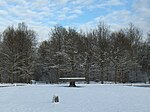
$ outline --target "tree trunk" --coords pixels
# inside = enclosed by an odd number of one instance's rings
[[[0,84],[2,81],[2,75],[0,73]]]
[[[11,82],[13,85],[14,81],[14,77],[12,72],[11,74]]]
[[[59,68],[57,68],[56,71],[56,75],[55,76],[57,85],[59,83],[60,73],[59,72]]]
[[[88,84],[90,84],[89,77],[89,73],[87,73],[86,78],[87,85]]]
[[[84,73],[86,80],[87,84],[91,83],[89,81],[89,65],[88,63],[85,67],[85,73]]]
[[[26,81],[27,85],[29,82],[29,78],[27,76]]]
[[[87,84],[88,84],[90,83],[89,79],[90,81],[89,74],[90,64],[89,64],[91,61],[91,56],[87,56],[87,58],[85,68],[85,75]]]
[[[104,74],[103,67],[103,63],[101,66],[101,84],[104,84]]]
[[[101,72],[101,84],[104,84],[104,79],[103,72]]]
[[[117,84],[117,64],[115,67],[115,71],[114,78],[115,84]]]

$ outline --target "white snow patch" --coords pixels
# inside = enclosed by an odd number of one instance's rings
[[[58,78],[61,80],[85,80],[85,77],[67,77],[65,78]]]

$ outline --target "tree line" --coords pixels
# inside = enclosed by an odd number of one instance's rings
[[[138,82],[145,81],[148,79],[150,71],[150,33],[148,32],[146,37],[143,36],[142,31],[131,23],[127,28],[121,29],[117,31],[111,31],[109,26],[103,22],[99,22],[96,27],[96,28],[88,32],[78,31],[74,28],[66,28],[60,25],[57,25],[49,31],[49,39],[44,41],[40,43],[37,42],[37,36],[36,32],[28,28],[28,26],[24,23],[19,23],[17,27],[11,26],[7,27],[0,35],[0,82],[10,83],[19,82],[24,83],[28,83],[33,80],[45,81],[49,83],[59,83],[59,77],[75,77],[86,76],[86,82],[88,83],[91,81],[100,81],[103,85],[104,81],[111,81],[123,83],[130,82]]]

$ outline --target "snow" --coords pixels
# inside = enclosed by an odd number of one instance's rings
[[[15,83],[13,84],[9,83],[5,84],[7,83],[2,84],[4,83],[0,84],[0,87],[6,87],[19,86],[25,86],[29,84],[21,83]]]
[[[61,80],[85,80],[85,77],[67,77],[65,78],[58,78]]]
[[[127,86],[121,85],[107,84],[103,85],[99,84],[88,84],[90,85],[82,84],[78,84],[78,88],[65,87],[69,85],[67,84],[61,84],[57,85],[36,85],[16,86],[4,87],[0,87],[0,112],[149,112],[150,110],[150,88]],[[52,99],[54,95],[58,94],[60,102],[58,103],[52,103]]]

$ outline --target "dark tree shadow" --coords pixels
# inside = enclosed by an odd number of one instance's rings
[[[71,87],[68,85],[64,85],[66,86],[58,86],[60,87],[73,88],[84,88],[86,86],[79,86]]]

